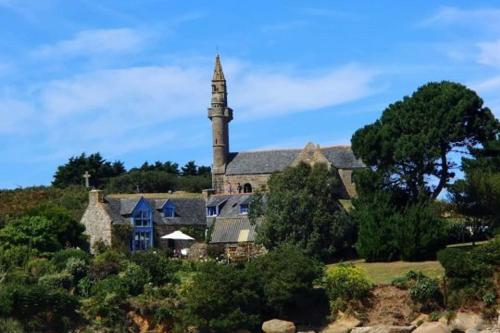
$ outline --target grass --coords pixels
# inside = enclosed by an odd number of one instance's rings
[[[393,262],[384,262],[368,263],[363,260],[346,261],[345,263],[351,263],[358,267],[360,267],[365,270],[372,281],[376,284],[390,284],[392,280],[405,274],[410,270],[419,271],[430,277],[438,277],[444,275],[444,270],[438,261],[410,262],[399,261]],[[328,269],[339,264],[333,264],[328,266]]]

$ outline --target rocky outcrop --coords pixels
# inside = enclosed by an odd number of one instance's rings
[[[293,322],[276,319],[272,319],[263,323],[262,327],[262,331],[265,333],[294,333],[296,332],[296,328]]]
[[[320,331],[320,333],[348,333],[354,328],[360,325],[361,321],[356,318],[352,316],[341,314],[337,320],[327,326],[327,327]]]
[[[440,322],[425,322],[413,331],[413,333],[450,333],[451,331],[447,326]]]
[[[471,329],[479,330],[484,326],[484,321],[479,314],[474,313],[470,312],[458,312],[453,320],[452,319],[449,325],[452,330],[456,330],[464,332]]]
[[[415,328],[415,326],[404,326],[382,325],[377,325],[375,326],[359,327],[355,328],[350,331],[352,333],[408,333],[412,332]]]

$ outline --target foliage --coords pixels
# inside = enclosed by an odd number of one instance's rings
[[[46,287],[50,289],[58,289],[56,288],[69,289],[73,287],[73,277],[69,272],[64,272],[60,273],[48,274],[43,276],[38,280],[39,285]]]
[[[126,263],[126,258],[124,254],[113,249],[109,249],[104,252],[99,254],[94,257],[91,263],[90,270],[90,275],[93,279],[98,280],[103,279],[111,275],[115,275],[122,271]]]
[[[360,301],[368,296],[372,288],[372,284],[364,271],[360,268],[353,265],[340,264],[330,269],[326,272],[325,281],[326,291],[331,303],[332,310],[346,310],[338,307],[342,304],[347,304],[353,301]]]
[[[340,213],[341,208],[338,202],[340,197],[339,188],[339,181],[336,170],[330,169],[324,164],[317,164],[312,167],[302,163],[295,167],[289,167],[281,173],[273,174],[268,181],[269,191],[266,196],[266,208],[259,210],[264,212],[262,223],[258,225],[258,239],[267,249],[272,249],[283,243],[292,243],[305,250],[308,254],[325,260],[354,244],[355,227],[348,214]],[[254,224],[259,217],[253,213],[251,217]],[[251,206],[259,211],[254,201]]]
[[[453,170],[455,166],[449,157],[450,153],[461,149],[466,151],[477,145],[493,139],[498,132],[499,124],[490,110],[483,106],[483,102],[475,92],[457,83],[443,81],[439,83],[432,82],[421,87],[409,97],[405,97],[387,107],[379,120],[356,131],[352,138],[353,153],[369,166],[369,172],[376,174],[379,179],[378,187],[384,190],[402,192],[410,202],[424,198],[436,198],[454,176]]]
[[[60,331],[67,331],[77,323],[76,319],[78,318],[76,311],[78,306],[78,302],[75,297],[60,289],[54,289],[41,285],[31,285],[9,284],[0,286],[0,317],[11,317],[20,321],[23,325],[26,331],[33,332]]]
[[[142,267],[137,264],[133,263],[129,263],[126,267],[124,271],[120,275],[120,277],[126,286],[129,294],[135,296],[141,294],[144,290],[145,284],[149,283],[151,278],[149,272]]]
[[[91,258],[90,254],[80,249],[71,248],[67,248],[56,252],[52,254],[51,262],[60,270],[64,269],[67,265],[70,259],[79,259],[83,261],[88,264]]]
[[[322,267],[320,263],[304,254],[302,250],[295,246],[284,244],[265,255],[258,257],[247,264],[246,273],[259,283],[266,308],[266,312],[271,315],[285,317],[291,312],[290,309],[301,303],[305,299],[309,297],[313,288],[313,282],[321,277],[322,271]]]
[[[488,142],[481,148],[476,148],[472,150],[472,158],[463,158],[462,161],[465,177],[455,182],[450,189],[450,197],[460,213],[464,214],[472,223],[474,235],[475,237],[485,226],[494,227],[498,227],[500,219],[500,136],[494,140]]]
[[[244,269],[233,266],[227,266],[210,262],[203,265],[198,273],[193,278],[190,288],[186,290],[184,301],[184,308],[181,313],[181,318],[184,328],[191,325],[198,327],[201,331],[230,332],[240,329],[256,329],[261,321],[260,311],[261,307],[261,298],[256,292],[256,281],[247,276]]]
[[[175,275],[180,268],[182,262],[171,260],[167,254],[159,250],[150,250],[143,252],[136,252],[131,255],[130,260],[134,263],[141,266],[149,275],[153,284],[153,285],[160,286],[168,283],[177,282]]]
[[[478,246],[469,251],[456,248],[448,248],[438,252],[438,259],[445,270],[447,281],[447,287],[450,291],[450,298],[463,298],[480,300],[487,294],[494,291],[494,283],[493,278],[496,271],[500,265],[500,240],[496,239],[484,245]]]
[[[5,318],[7,319],[0,318],[0,327],[2,328],[2,332],[5,333],[24,333],[24,330],[22,325],[19,321],[9,318]]]
[[[355,200],[354,205],[353,218],[359,225],[358,241],[356,245],[359,254],[368,261],[390,261],[399,259],[408,260],[418,260],[433,259],[437,251],[444,246],[447,238],[445,222],[439,217],[432,203],[427,201],[418,201],[401,208],[394,204],[394,199],[386,192],[377,192],[371,195],[367,195]]]
[[[404,276],[393,280],[392,284],[402,289],[408,289],[412,300],[420,305],[422,310],[430,310],[434,309],[442,303],[442,296],[437,279],[433,279],[420,272],[410,271]]]
[[[179,173],[179,166],[178,164],[171,161],[161,162],[162,161],[157,161],[153,164],[149,164],[148,162],[144,162],[139,168],[133,168],[128,172],[139,171],[160,171],[172,174],[178,175]]]

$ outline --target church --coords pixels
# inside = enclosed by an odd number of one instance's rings
[[[160,238],[162,234],[186,228],[206,230],[207,237],[212,244],[220,244],[233,252],[237,250],[241,244],[252,245],[256,235],[255,225],[250,224],[248,217],[249,204],[254,190],[266,191],[268,179],[272,174],[301,163],[325,163],[338,171],[343,199],[350,199],[356,195],[356,189],[352,177],[353,170],[365,167],[354,155],[349,145],[323,147],[309,142],[303,149],[283,149],[248,152],[230,152],[229,124],[233,119],[233,111],[228,105],[228,90],[219,55],[217,55],[212,80],[212,97],[208,114],[212,127],[212,188],[197,194],[170,193],[166,194],[126,194],[104,195],[98,190],[92,190],[89,195],[89,204],[81,220],[90,239],[91,246],[99,242],[110,245],[117,241],[127,244],[131,251],[143,250],[153,247],[168,247]],[[121,226],[128,226],[127,235],[116,236],[116,229]]]

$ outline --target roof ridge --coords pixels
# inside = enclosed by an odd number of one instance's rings
[[[305,148],[278,148],[274,149],[270,149],[256,150],[252,150],[237,152],[231,152],[231,154],[252,153],[266,152],[287,151],[301,151]],[[335,145],[320,146],[320,149],[324,149],[331,148],[340,147],[349,148],[353,145],[349,144],[333,144]]]

